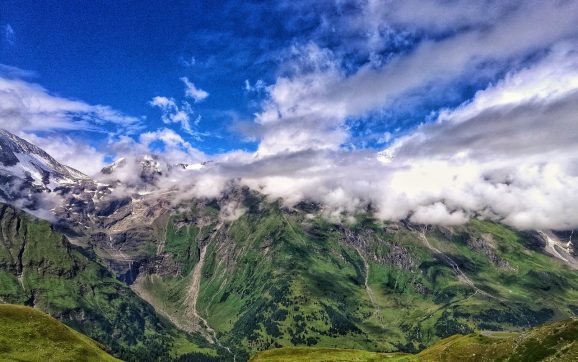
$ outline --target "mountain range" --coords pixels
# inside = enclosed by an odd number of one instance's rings
[[[549,322],[578,317],[578,247],[572,241],[573,230],[518,230],[489,220],[473,219],[460,226],[420,225],[404,220],[393,222],[376,219],[370,209],[361,210],[338,222],[327,216],[322,204],[305,200],[293,206],[231,181],[227,191],[216,197],[182,196],[180,188],[159,187],[167,175],[177,181],[212,164],[173,165],[156,155],[122,158],[91,178],[57,161],[43,150],[2,129],[0,133],[0,278],[0,302],[36,307],[103,345],[114,356],[127,361],[178,361],[247,360],[260,351],[284,347],[347,348],[383,353],[417,353],[445,338],[459,334],[517,332]]]

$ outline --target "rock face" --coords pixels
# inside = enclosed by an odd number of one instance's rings
[[[564,231],[558,231],[554,233],[564,245],[565,249],[574,257],[578,257],[578,230],[568,230]]]
[[[101,171],[101,175],[106,175],[105,179],[112,181],[126,183],[130,184],[132,186],[138,186],[139,183],[146,184],[154,183],[157,179],[169,170],[169,164],[160,157],[156,155],[146,155],[139,157],[124,157],[105,167]]]
[[[474,250],[478,251],[482,253],[487,256],[492,263],[497,267],[503,270],[508,271],[512,271],[515,269],[504,258],[500,257],[496,251],[496,244],[494,239],[491,234],[483,234],[478,237],[472,237],[468,238],[467,244]]]

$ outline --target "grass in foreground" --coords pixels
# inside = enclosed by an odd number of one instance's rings
[[[343,349],[315,348],[292,347],[284,348],[270,350],[258,353],[251,361],[254,362],[341,362],[363,362],[386,361],[395,361],[404,356],[404,354],[392,353],[378,353],[359,350]]]
[[[578,361],[578,319],[564,321],[548,324],[517,334],[509,333],[505,334],[495,333],[483,335],[482,334],[456,335],[442,340],[416,355],[402,354],[386,354],[355,350],[308,348],[285,348],[270,350],[258,353],[251,361],[256,362],[288,362],[295,361],[318,362],[341,361],[372,362],[377,361],[403,362],[426,361],[443,361],[447,362],[460,361],[489,361],[531,362],[544,361],[558,361],[563,362]]]
[[[84,361],[88,362],[97,361],[111,362],[119,360],[106,353],[97,342],[73,330],[50,316],[32,308],[14,305],[0,305],[0,361],[48,361],[71,362]]]

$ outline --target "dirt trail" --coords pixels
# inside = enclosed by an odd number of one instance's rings
[[[192,272],[191,282],[189,288],[185,302],[186,314],[187,316],[192,318],[194,323],[199,325],[202,329],[201,332],[206,339],[211,343],[213,343],[226,350],[233,357],[233,361],[236,361],[236,356],[230,349],[230,348],[223,345],[218,340],[216,332],[212,329],[208,323],[197,311],[197,302],[200,290],[202,271],[205,261],[205,259],[208,243],[201,248],[198,262],[195,266]],[[221,225],[217,228],[220,229]]]
[[[153,306],[156,312],[168,319],[178,328],[189,333],[198,332],[208,341],[228,351],[235,361],[236,357],[232,351],[227,347],[221,344],[217,338],[216,332],[210,327],[208,323],[197,311],[197,302],[200,290],[201,274],[205,259],[207,244],[201,250],[199,260],[192,273],[192,278],[185,302],[185,316],[188,318],[183,318],[173,311],[167,309],[143,286],[144,280],[140,277],[130,288],[143,299]]]
[[[383,327],[383,322],[380,311],[380,307],[376,302],[374,293],[368,283],[369,273],[369,265],[366,259],[363,255],[361,251],[358,247],[354,246],[355,249],[363,261],[364,265],[365,272],[364,285],[369,298],[374,309],[373,315],[377,315],[377,318]]]
[[[199,320],[203,320],[197,312],[196,305],[200,289],[200,285],[202,272],[202,269],[204,265],[207,246],[207,244],[201,248],[198,262],[195,266],[192,273],[192,277],[185,303],[186,303],[186,310],[188,314],[194,318]]]
[[[458,279],[472,288],[475,292],[485,296],[493,299],[502,300],[502,299],[495,296],[478,288],[472,280],[466,275],[461,270],[458,264],[446,254],[433,246],[429,242],[426,235],[425,230],[422,229],[419,233],[420,237],[424,243],[425,246],[432,251],[437,255],[445,262],[450,266],[451,266],[454,273],[458,278]]]

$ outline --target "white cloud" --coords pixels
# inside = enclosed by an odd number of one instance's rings
[[[18,132],[23,131],[74,130],[101,131],[103,125],[112,125],[125,131],[125,132],[139,125],[140,119],[125,115],[107,106],[99,105],[92,105],[81,101],[73,100],[52,95],[45,89],[40,86],[17,79],[5,78],[0,78],[0,126],[9,130]]]
[[[47,90],[40,86],[14,77],[30,75],[30,72],[11,67],[1,67],[8,78],[0,77],[0,127],[8,130],[44,149],[61,163],[68,165],[90,175],[99,170],[104,164],[104,153],[80,140],[56,132],[63,131],[84,131],[100,133],[111,133],[110,128],[115,128],[112,132],[129,133],[133,132],[140,127],[141,120],[124,114],[107,106],[99,105],[92,105],[82,101],[60,97],[50,94]],[[35,132],[42,132],[42,138]]]
[[[418,205],[417,212],[424,202],[442,202],[447,206],[465,210],[467,214],[492,215],[511,225],[522,228],[565,228],[578,226],[576,203],[578,187],[578,124],[575,119],[578,112],[578,53],[573,45],[567,43],[556,48],[538,64],[508,75],[495,85],[477,93],[474,99],[452,110],[443,111],[435,123],[422,126],[413,133],[395,142],[387,151],[393,156],[393,164],[406,165],[408,170],[394,174],[393,190],[403,190],[409,205]]]
[[[333,26],[360,29],[369,22],[375,28],[395,26],[396,20],[405,16],[420,27],[426,28],[431,24],[425,20],[439,16],[437,28],[446,32],[443,37],[421,38],[411,51],[389,56],[385,62],[377,64],[369,61],[353,71],[342,70],[340,55],[312,43],[297,48],[292,62],[284,67],[290,69],[268,87],[269,95],[255,121],[260,126],[263,138],[260,155],[310,148],[336,149],[347,139],[346,122],[349,117],[361,117],[375,110],[393,105],[412,93],[431,88],[424,96],[441,91],[455,80],[466,77],[473,77],[485,67],[491,72],[501,69],[503,63],[512,63],[538,51],[543,51],[566,39],[578,36],[578,1],[535,1],[512,4],[506,6],[484,1],[468,2],[464,1],[452,2],[456,9],[443,16],[447,2],[430,1],[422,7],[410,7],[422,15],[411,14],[401,2],[381,6],[375,1],[363,1],[358,4],[364,11],[355,16],[334,20]],[[490,18],[480,22],[478,14],[486,10]],[[428,10],[438,5],[442,8],[428,15]],[[457,15],[463,12],[467,15],[463,20]],[[379,11],[371,10],[372,6],[379,7]]]
[[[155,96],[150,103],[151,105],[156,106],[162,108],[172,108],[176,107],[176,104],[174,100],[166,97],[160,96]]]
[[[412,222],[420,224],[433,224],[458,225],[467,222],[468,218],[466,214],[461,210],[451,212],[448,210],[446,205],[440,202],[435,202],[437,203],[423,206],[418,206],[414,211],[410,218]]]
[[[261,79],[259,79],[252,85],[248,79],[246,79],[244,85],[244,87],[245,91],[249,92],[260,93],[266,90],[266,86],[265,82]]]
[[[447,110],[441,113],[438,121],[445,121],[458,122],[469,119],[483,112],[497,107],[516,106],[524,103],[547,104],[563,98],[578,90],[578,50],[574,44],[568,43],[561,43],[555,47],[546,58],[536,65],[508,75],[493,87],[477,92],[472,101],[465,104],[452,111]]]
[[[207,160],[207,156],[202,152],[183,139],[183,137],[171,129],[165,128],[153,131],[141,133],[136,141],[132,138],[128,137],[122,137],[110,141],[110,148],[116,153],[124,157],[129,156],[139,157],[149,154],[162,154],[162,156],[169,164],[186,163],[195,163],[202,162]],[[159,142],[162,144],[162,149],[156,149],[155,146],[158,146]]]
[[[199,137],[199,133],[194,131],[191,122],[196,125],[200,122],[201,116],[197,115],[192,121],[191,118],[195,113],[191,104],[186,101],[182,101],[179,105],[175,99],[162,96],[155,96],[149,103],[151,106],[159,108],[161,112],[161,120],[166,124],[179,123],[183,130],[191,135]],[[207,98],[209,95],[206,91],[196,88],[194,84],[185,77],[181,77],[181,81],[185,84],[185,97],[192,98],[195,102],[199,102]]]
[[[563,229],[578,227],[578,125],[575,120],[578,89],[572,90],[571,82],[552,83],[549,91],[544,93],[542,87],[530,87],[535,94],[528,94],[525,85],[542,84],[553,74],[547,68],[557,69],[564,78],[572,79],[575,69],[567,57],[574,58],[576,53],[561,48],[561,53],[554,52],[539,64],[508,75],[503,80],[481,92],[470,102],[445,113],[445,118],[420,128],[407,137],[393,142],[388,150],[392,157],[388,163],[381,162],[375,152],[314,148],[260,155],[237,151],[214,157],[216,162],[192,172],[171,173],[158,186],[177,190],[174,202],[194,197],[217,197],[234,181],[275,198],[282,198],[289,206],[306,199],[321,202],[328,217],[339,218],[342,213],[350,213],[371,207],[379,218],[390,220],[408,219],[413,222],[431,224],[460,224],[472,217],[484,217],[500,221],[519,228],[546,228]],[[196,151],[173,131],[165,130],[142,135],[136,147],[133,141],[126,149],[141,152],[159,138],[176,151],[173,159],[191,159]],[[513,91],[518,84],[526,97],[514,97],[517,103],[482,101],[478,99],[501,100]],[[460,115],[459,123],[453,120],[451,114]],[[199,161],[207,156],[197,155]],[[228,213],[236,217],[238,213]]]
[[[209,93],[203,90],[198,88],[191,82],[186,77],[182,77],[181,80],[185,85],[185,96],[191,98],[196,102],[199,102],[205,99],[209,96]]]
[[[219,215],[222,220],[228,222],[232,222],[236,220],[246,213],[247,209],[238,202],[234,201],[230,201],[224,205],[221,209]]]
[[[378,217],[389,220],[408,219],[416,223],[459,224],[472,217],[487,217],[520,228],[545,228],[564,229],[578,226],[578,115],[577,53],[570,42],[554,49],[538,63],[507,75],[502,80],[480,92],[470,101],[452,110],[446,110],[433,123],[422,126],[404,138],[395,140],[385,153],[389,154],[388,162],[381,162],[377,154],[367,151],[347,151],[336,148],[311,147],[291,149],[291,142],[297,136],[287,136],[287,145],[275,144],[277,152],[253,155],[240,152],[230,153],[217,158],[215,165],[200,170],[190,180],[195,186],[194,196],[203,195],[204,184],[210,196],[225,188],[231,179],[292,205],[304,199],[314,200],[323,204],[329,216],[371,206]],[[273,131],[280,142],[284,132],[291,132],[290,127]],[[259,153],[272,137],[266,134],[259,148]],[[264,127],[271,127],[267,120],[262,120]],[[319,135],[332,136],[320,130]],[[272,119],[270,123],[275,126],[278,120]]]
[[[414,133],[395,142],[390,148],[397,158],[436,157],[473,157],[479,160],[507,160],[519,157],[528,158],[542,156],[561,158],[560,151],[573,152],[578,148],[578,129],[576,125],[576,115],[578,111],[578,44],[566,43],[555,48],[543,60],[531,67],[509,74],[495,85],[476,93],[474,98],[453,110],[443,110],[434,124],[427,124],[417,129]]]
[[[162,96],[156,96],[148,103],[152,106],[161,109],[161,120],[166,124],[176,123],[180,124],[183,130],[190,134],[194,134],[190,123],[190,115],[193,113],[192,108],[186,101],[180,107],[173,98],[169,98]]]

